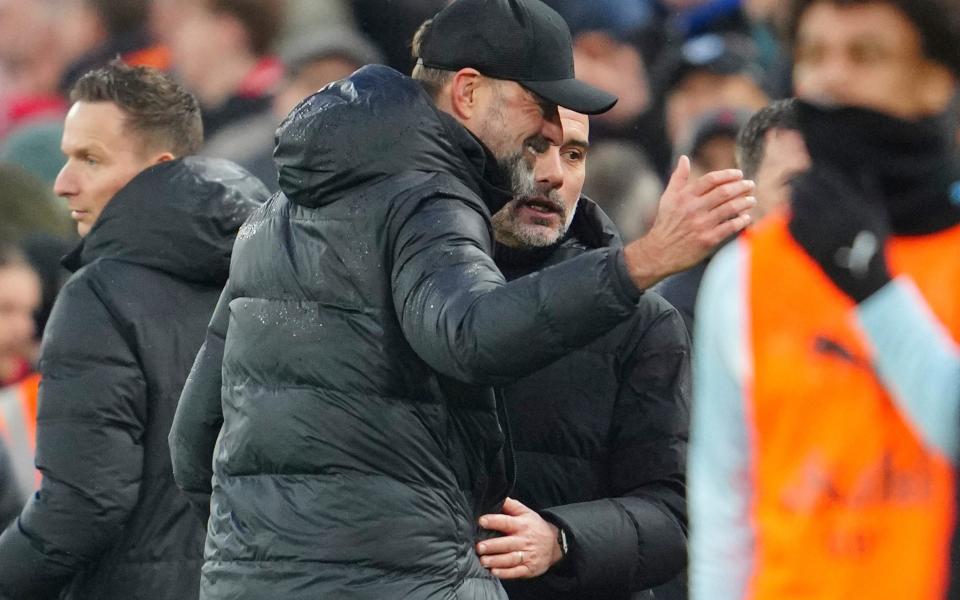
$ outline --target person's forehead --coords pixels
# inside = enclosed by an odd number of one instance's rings
[[[72,105],[67,114],[64,125],[64,134],[63,139],[64,145],[76,145],[97,144],[102,145],[111,150],[124,149],[131,145],[130,136],[125,135],[124,128],[126,116],[124,112],[115,104],[111,102],[92,102],[78,101]]]
[[[586,144],[589,138],[589,118],[586,114],[577,113],[569,109],[559,108],[559,114],[564,134],[564,143],[576,142]]]
[[[801,16],[798,23],[798,42],[802,43],[814,40],[831,40],[840,42],[863,41],[891,41],[920,44],[919,33],[911,20],[897,8],[886,2],[873,2],[844,5],[838,5],[831,2],[819,2],[810,6]],[[829,27],[822,26],[825,23],[830,23]]]

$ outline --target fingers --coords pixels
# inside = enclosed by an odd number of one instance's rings
[[[530,556],[519,550],[508,552],[481,556],[481,563],[484,567],[489,569],[504,568],[512,568],[524,565]]]
[[[524,545],[523,540],[513,536],[502,537],[486,540],[477,544],[477,553],[481,556],[507,554],[516,550]]]
[[[729,220],[755,207],[757,202],[754,196],[741,196],[728,201],[716,207],[710,211],[711,218],[716,222],[719,223]]]
[[[702,196],[714,189],[725,184],[738,182],[743,180],[743,172],[737,169],[728,169],[726,170],[714,171],[702,176],[695,181],[692,185],[691,192],[696,196]]]
[[[748,227],[751,222],[751,218],[747,213],[726,221],[720,224],[714,229],[713,234],[718,243],[738,233]]]
[[[514,516],[519,516],[527,512],[530,512],[530,509],[517,500],[507,497],[504,502],[502,509],[504,514]]]
[[[678,161],[678,165],[672,173],[664,192],[679,193],[680,190],[687,185],[689,178],[691,168],[689,159],[686,155],[682,155]]]
[[[524,565],[511,568],[499,568],[491,569],[491,574],[496,578],[505,580],[510,579],[519,579],[531,577],[531,572],[529,568]]]
[[[755,188],[755,183],[750,180],[738,180],[731,182],[719,185],[702,195],[702,200],[707,210],[712,210],[721,205],[735,198],[751,194]]]
[[[490,514],[482,516],[479,520],[479,523],[482,528],[508,534],[516,533],[519,530],[520,524],[513,516],[502,514]]]

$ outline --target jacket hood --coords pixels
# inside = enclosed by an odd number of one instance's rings
[[[221,285],[227,280],[232,247],[237,231],[250,213],[269,197],[269,193],[262,183],[239,166],[227,160],[192,156],[162,163],[143,171],[122,188],[106,206],[89,233],[62,263],[73,272],[99,258],[114,258],[157,269],[189,281]]]
[[[348,78],[331,84],[301,102],[278,127],[274,156],[278,171],[280,188],[292,202],[307,207],[317,207],[334,202],[358,188],[406,171],[445,172],[460,179],[484,199],[493,211],[509,198],[507,179],[484,146],[449,115],[438,110],[418,82],[388,67],[372,65],[360,69]]]

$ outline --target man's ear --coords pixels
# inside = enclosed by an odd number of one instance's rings
[[[168,151],[159,154],[155,156],[153,160],[153,164],[158,164],[176,159],[175,155]]]
[[[481,102],[481,97],[487,91],[483,88],[490,82],[474,68],[465,68],[455,72],[447,91],[447,96],[453,116],[459,120],[468,122],[477,116],[477,112]]]

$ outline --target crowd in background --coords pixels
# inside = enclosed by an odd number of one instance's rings
[[[274,192],[278,187],[272,157],[275,127],[303,97],[368,63],[385,63],[407,74],[411,71],[410,40],[417,26],[444,5],[446,0],[130,0],[0,0],[0,208],[3,214],[0,237],[19,245],[44,282],[38,332],[63,277],[56,261],[75,242],[66,205],[55,197],[54,182],[65,159],[59,148],[69,88],[83,72],[118,56],[128,63],[155,66],[172,72],[200,101],[204,112],[205,154],[233,159],[256,175]],[[652,220],[663,184],[675,156],[687,152],[699,173],[734,165],[734,134],[753,111],[790,92],[788,58],[777,40],[778,22],[784,3],[759,0],[609,0],[600,1],[550,0],[572,29],[577,77],[620,96],[616,108],[591,120],[592,146],[585,191],[613,217],[627,240],[639,237]],[[19,369],[0,366],[0,382],[17,380]]]

